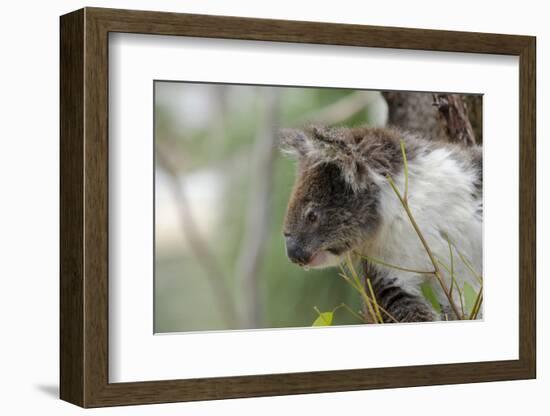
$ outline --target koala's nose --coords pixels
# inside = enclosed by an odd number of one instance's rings
[[[303,249],[301,245],[295,237],[289,236],[286,239],[286,247],[287,255],[290,260],[295,263],[301,264],[305,264],[308,262],[310,255],[307,251]]]

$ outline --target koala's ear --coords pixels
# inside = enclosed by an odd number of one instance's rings
[[[321,126],[315,126],[311,128],[311,136],[314,143],[313,147],[315,150],[311,153],[312,157],[320,163],[330,163],[335,164],[339,168],[343,178],[353,191],[357,192],[365,188],[367,184],[368,165],[366,160],[361,153],[359,143],[355,138],[350,129],[346,128],[332,128]]]
[[[368,185],[366,179],[368,167],[359,150],[359,147],[350,129],[341,127],[330,127],[313,125],[302,130],[296,129],[281,129],[279,133],[280,146],[285,153],[301,158],[307,158],[312,164],[320,164],[329,163],[337,166],[346,182],[354,191],[359,191]]]
[[[306,133],[303,130],[286,128],[279,130],[279,145],[282,151],[287,154],[300,158],[306,156],[310,147],[310,139]]]

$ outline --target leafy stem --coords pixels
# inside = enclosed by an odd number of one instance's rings
[[[434,274],[434,271],[428,271],[412,269],[399,266],[387,263],[379,259],[369,256],[363,255],[359,253],[353,253],[356,254],[360,257],[372,263],[379,264],[386,267],[402,271],[418,274]]]

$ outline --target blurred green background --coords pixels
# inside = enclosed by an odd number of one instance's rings
[[[268,87],[256,86],[155,81],[155,307],[155,333],[213,330],[310,326],[317,316],[314,307],[328,311],[344,302],[356,311],[360,309],[360,297],[338,274],[338,269],[304,271],[287,260],[282,234],[282,223],[288,199],[295,177],[295,161],[281,154],[277,148],[276,133],[280,127],[298,127],[310,123],[358,125],[384,125],[387,110],[379,92],[321,88]],[[336,325],[360,323],[350,314],[341,309],[333,318]]]

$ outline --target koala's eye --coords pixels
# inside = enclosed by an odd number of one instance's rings
[[[318,219],[318,215],[317,213],[313,211],[309,211],[306,216],[307,221],[311,223],[315,223]]]

